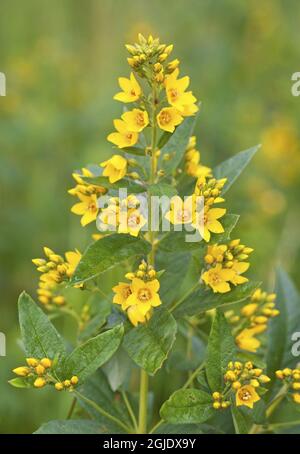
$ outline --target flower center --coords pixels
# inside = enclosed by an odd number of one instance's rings
[[[147,288],[143,288],[138,291],[138,299],[142,302],[147,301],[151,299],[151,293],[149,289]]]
[[[133,88],[130,93],[131,93],[132,96],[136,96],[135,90]]]
[[[139,217],[135,215],[131,215],[128,219],[128,226],[130,226],[134,227],[140,224],[140,219]]]
[[[130,140],[132,139],[132,133],[127,133],[126,136],[127,139]]]
[[[187,221],[190,219],[190,211],[187,209],[182,209],[184,210],[179,210],[177,213],[177,218],[178,220]]]
[[[143,126],[145,124],[144,119],[144,117],[142,113],[138,113],[136,116],[136,122],[139,126]]]
[[[170,113],[165,111],[160,114],[160,121],[162,125],[166,125],[166,124],[170,123],[171,119],[171,117]]]
[[[251,393],[247,390],[242,390],[239,394],[240,399],[243,401],[249,401],[247,400],[251,399]]]
[[[94,202],[90,202],[92,203],[89,203],[88,207],[89,211],[93,212],[97,211],[97,207],[95,203]]]
[[[178,93],[177,89],[176,89],[173,88],[169,90],[170,97],[172,101],[172,102],[176,101],[176,100],[178,97]]]
[[[211,276],[211,280],[213,284],[216,284],[221,282],[220,276],[216,273],[212,273]]]
[[[130,296],[132,292],[131,291],[130,286],[126,287],[124,287],[122,291],[122,295],[124,299],[126,299]]]

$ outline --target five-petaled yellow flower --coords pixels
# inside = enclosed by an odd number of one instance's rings
[[[203,216],[201,212],[197,213],[196,221],[193,226],[198,229],[204,240],[207,242],[210,240],[211,234],[210,232],[215,233],[223,233],[224,229],[222,225],[218,220],[220,218],[224,216],[226,212],[226,208],[212,208],[204,211]]]
[[[168,102],[185,116],[192,115],[199,109],[195,104],[196,100],[191,91],[185,92],[189,85],[190,80],[188,76],[183,77],[178,80],[179,71],[177,68],[173,73],[166,77],[165,82],[165,86],[167,97]]]
[[[214,293],[224,293],[229,292],[231,288],[229,283],[234,275],[234,271],[228,269],[222,268],[221,264],[217,264],[216,266],[211,268],[202,275],[202,279],[205,283],[211,287]]]
[[[141,229],[147,222],[147,221],[144,217],[139,211],[138,209],[129,209],[125,211],[121,211],[120,214],[120,223],[118,229],[118,233],[128,233],[133,236],[137,237]]]
[[[120,283],[112,288],[114,289],[112,289],[116,294],[114,295],[113,302],[114,303],[122,306],[122,308],[124,310],[126,309],[124,305],[124,308],[123,305],[126,303],[127,299],[131,294],[132,293],[131,288],[131,284],[127,283],[119,282]]]
[[[103,172],[103,176],[105,176],[109,178],[110,183],[114,183],[119,180],[123,178],[126,174],[127,170],[127,161],[124,157],[117,155],[113,155],[109,160],[105,161],[100,164],[103,167],[105,167]]]
[[[245,385],[243,386],[237,390],[236,395],[236,406],[240,406],[244,405],[252,409],[255,402],[259,401],[260,397],[256,392],[254,387],[250,385]]]
[[[142,93],[141,88],[136,79],[133,73],[130,74],[130,79],[124,77],[120,77],[118,80],[120,87],[123,91],[118,93],[114,96],[114,99],[122,102],[127,103],[133,102],[138,100]]]
[[[265,331],[267,327],[267,325],[263,324],[259,325],[256,325],[252,327],[248,328],[246,328],[243,330],[236,336],[235,341],[237,345],[240,349],[245,350],[251,352],[256,352],[259,347],[260,347],[261,343],[255,336]]]
[[[133,132],[141,132],[149,123],[149,119],[147,111],[146,111],[139,109],[134,109],[131,111],[125,112],[121,117],[125,122],[126,123],[129,130]]]
[[[138,278],[133,278],[131,286],[132,294],[128,298],[124,304],[124,309],[127,309],[132,306],[138,305],[140,312],[145,315],[152,307],[156,307],[162,304],[158,292],[160,285],[157,279],[151,280],[153,281],[145,282]]]
[[[187,199],[183,200],[178,196],[174,196],[171,200],[170,207],[170,211],[165,214],[165,218],[170,221],[173,225],[187,224],[192,222],[193,216],[194,203],[193,196],[188,197]]]
[[[119,119],[115,119],[114,121],[114,125],[117,131],[112,133],[108,135],[107,140],[118,146],[119,148],[123,148],[132,146],[136,144],[138,140],[138,133],[130,130],[127,124],[124,120]]]
[[[163,130],[170,132],[174,132],[176,126],[180,124],[183,120],[183,118],[179,111],[176,108],[172,107],[166,107],[162,109],[161,110],[157,116],[157,120],[159,127]]]
[[[98,212],[97,199],[96,195],[94,194],[88,196],[78,193],[78,198],[82,201],[72,206],[71,211],[75,214],[80,215],[82,216],[81,221],[81,226],[85,226],[95,220],[96,220]]]

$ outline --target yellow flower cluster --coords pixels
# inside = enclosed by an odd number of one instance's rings
[[[299,368],[293,369],[287,368],[282,369],[284,370],[277,370],[275,374],[277,378],[284,381],[286,385],[294,391],[297,391],[292,393],[292,396],[295,403],[300,404],[300,370]]]
[[[228,363],[227,370],[224,375],[225,384],[226,383],[230,384],[231,389],[236,392],[236,405],[240,406],[244,405],[250,408],[253,408],[254,403],[260,400],[260,395],[256,391],[271,380],[268,376],[263,374],[263,370],[258,368],[254,368],[253,363],[249,361],[244,363],[238,361],[232,362],[232,361]]]
[[[64,380],[63,382],[57,381],[54,374],[51,369],[53,365],[53,361],[47,357],[41,359],[33,358],[26,358],[27,366],[21,366],[13,369],[13,373],[20,377],[27,379],[28,383],[32,385],[36,388],[42,388],[48,384],[54,384],[55,389],[59,391],[65,388],[72,390],[74,386],[78,384],[79,380],[77,376],[72,376],[70,380]]]
[[[202,275],[202,280],[216,292],[225,293],[231,290],[230,284],[236,285],[243,284],[249,280],[245,277],[241,275],[246,272],[250,265],[246,260],[253,249],[240,244],[240,239],[230,241],[228,244],[219,244],[209,245],[207,248],[207,252],[204,258],[207,269]]]
[[[80,173],[73,173],[72,175],[76,182],[77,183],[75,187],[70,189],[68,193],[79,198],[79,203],[77,203],[71,208],[71,212],[77,215],[82,216],[81,221],[82,226],[85,226],[95,220],[96,220],[99,211],[98,207],[97,202],[98,197],[106,193],[108,191],[101,186],[90,184],[83,178],[90,178],[95,176],[89,169],[82,168]]]
[[[261,345],[260,340],[254,337],[266,331],[269,319],[278,316],[280,312],[275,307],[276,294],[264,292],[260,289],[258,289],[252,294],[250,303],[249,303],[242,307],[238,316],[233,316],[233,321],[236,322],[240,321],[243,328],[235,338],[236,343],[240,349],[252,352],[256,352]],[[229,321],[231,320],[229,316]]]
[[[214,401],[213,404],[213,408],[217,410],[226,409],[230,406],[231,402],[228,400],[226,400],[225,396],[221,393],[216,391],[212,393],[212,397]]]
[[[45,386],[49,380],[49,371],[52,366],[52,360],[48,358],[37,359],[35,358],[27,358],[26,360],[27,366],[23,366],[13,369],[13,373],[21,377],[28,378],[33,385],[33,386],[37,388],[41,388]]]
[[[59,284],[69,279],[75,271],[75,269],[81,258],[81,254],[78,250],[65,252],[65,259],[60,255],[56,254],[54,251],[47,247],[44,247],[44,253],[47,258],[36,258],[31,261],[37,266],[37,270],[42,273],[40,277],[38,290],[37,291],[39,302],[48,309],[57,306],[65,305],[65,298],[60,293],[60,289]]]
[[[128,283],[121,282],[113,288],[115,295],[113,299],[113,303],[120,305],[122,310],[126,312],[129,319],[134,326],[136,326],[140,323],[144,323],[152,317],[153,308],[160,306],[162,304],[158,293],[160,285],[156,275],[155,269],[144,261],[139,266],[136,273],[130,272],[125,275],[126,279],[132,281]]]
[[[160,129],[172,133],[175,129],[184,119],[184,117],[194,115],[198,110],[196,103],[196,99],[191,91],[187,91],[190,81],[188,76],[178,78],[179,74],[179,59],[166,63],[167,58],[172,51],[173,46],[160,45],[158,39],[154,39],[150,35],[148,39],[139,34],[139,42],[134,45],[125,45],[131,55],[128,59],[129,64],[137,75],[148,80],[150,86],[155,87],[155,93],[150,96],[155,97],[154,101],[157,106],[162,108],[157,114],[155,119]],[[107,139],[120,149],[133,146],[139,141],[139,135],[150,123],[148,111],[149,100],[142,89],[134,74],[135,73],[131,73],[129,78],[121,77],[117,80],[122,91],[117,93],[114,97],[114,99],[124,103],[136,103],[136,107],[129,111],[124,112],[120,119],[114,119],[114,126],[116,131],[108,135]],[[163,96],[160,95],[163,88],[165,89]],[[166,107],[165,99],[169,105]]]
[[[206,181],[206,177],[200,177],[197,181],[194,194],[182,200],[179,196],[172,197],[170,205],[170,210],[166,213],[165,218],[175,225],[180,224],[189,224],[200,232],[207,243],[210,239],[212,233],[224,233],[224,228],[218,219],[225,215],[227,209],[223,208],[210,208],[213,204],[222,202],[225,200],[220,197],[220,193],[227,179],[216,180],[214,177]],[[203,207],[199,206],[200,201],[197,197],[203,197]]]
[[[200,161],[201,157],[200,152],[196,148],[196,136],[191,136],[187,147],[185,153],[185,171],[187,175],[198,178],[201,177],[212,177],[212,169],[208,167],[201,164]]]
[[[147,221],[140,211],[140,203],[137,197],[133,195],[129,195],[126,199],[122,200],[116,197],[110,198],[109,205],[101,211],[100,218],[103,226],[100,227],[116,231],[119,233],[126,233],[136,237],[139,233],[141,229],[147,222]]]

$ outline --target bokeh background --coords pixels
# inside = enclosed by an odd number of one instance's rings
[[[242,215],[238,229],[243,241],[255,249],[252,259],[251,274],[268,285],[274,264],[280,260],[298,284],[300,280],[297,268],[300,252],[299,226],[300,112],[300,99],[291,95],[291,74],[300,70],[299,31],[300,3],[296,0],[251,0],[245,3],[238,0],[151,0],[42,0],[1,0],[0,29],[0,70],[7,76],[7,96],[0,98],[0,186],[1,194],[0,253],[1,260],[0,271],[1,300],[0,329],[7,337],[7,356],[0,359],[0,433],[33,432],[43,421],[66,416],[70,396],[58,398],[46,390],[32,391],[13,389],[7,383],[11,369],[22,362],[23,356],[18,343],[19,334],[16,305],[18,295],[23,288],[34,296],[38,278],[30,259],[40,256],[42,246],[46,245],[59,252],[77,247],[83,251],[90,239],[91,230],[80,228],[79,218],[69,213],[73,200],[66,192],[72,185],[71,171],[91,162],[98,163],[112,152],[105,138],[111,129],[112,119],[120,113],[121,106],[111,98],[117,89],[117,76],[129,74],[124,43],[135,41],[138,32],[160,36],[162,42],[175,43],[174,57],[181,59],[181,71],[191,76],[193,90],[203,106],[196,132],[203,163],[212,166],[242,150],[259,143],[263,144],[262,149],[227,197],[227,204],[231,211]]]

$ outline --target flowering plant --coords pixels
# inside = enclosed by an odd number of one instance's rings
[[[76,184],[68,193],[78,199],[71,209],[83,226],[96,225],[98,230],[93,232],[92,241],[83,254],[76,249],[61,255],[45,246],[43,258],[32,259],[40,275],[37,296],[40,307],[24,292],[19,299],[20,326],[25,355],[24,365],[15,368],[11,385],[21,388],[53,388],[54,392],[69,392],[73,398],[67,421],[52,421],[41,426],[37,433],[164,433],[219,432],[254,433],[273,430],[272,413],[286,398],[296,407],[300,402],[300,372],[291,353],[289,341],[279,336],[292,330],[287,325],[290,313],[299,313],[297,295],[285,273],[278,270],[279,310],[276,306],[276,294],[263,291],[259,282],[250,281],[246,274],[253,249],[231,236],[240,216],[226,212],[224,196],[257,151],[257,146],[242,152],[212,169],[202,164],[193,131],[200,106],[189,87],[189,76],[180,76],[178,59],[168,61],[174,46],[161,44],[159,40],[139,35],[138,44],[125,46],[129,53],[130,76],[119,78],[120,91],[113,98],[126,105],[120,119],[114,119],[114,130],[107,138],[117,148],[112,157],[97,165],[91,165],[73,173]],[[74,349],[60,336],[52,319],[71,316],[76,321],[77,333]],[[268,333],[269,322],[272,330],[271,344]],[[114,284],[107,290],[109,278]]]

